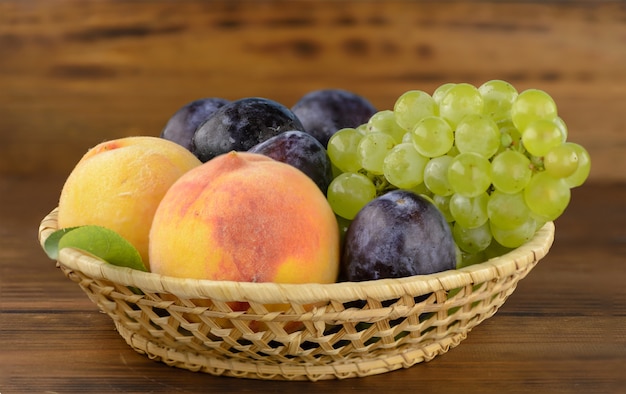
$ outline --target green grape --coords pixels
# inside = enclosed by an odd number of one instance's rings
[[[376,197],[376,188],[370,179],[366,176],[359,173],[345,172],[334,178],[329,187],[327,193],[327,199],[335,214],[349,220],[353,219],[363,206]]]
[[[351,220],[349,220],[338,215],[335,215],[336,220],[338,225],[340,238],[340,243],[341,241],[342,245],[345,238],[345,235],[348,229],[351,222]]]
[[[498,122],[498,126],[500,130],[500,136],[501,146],[499,150],[500,152],[506,150],[514,150],[522,152],[524,151],[523,145],[521,142],[521,133],[513,124],[510,120]]]
[[[544,170],[543,157],[541,157],[535,156],[527,152],[526,153],[526,154],[530,161],[530,166],[533,173],[540,172]]]
[[[395,102],[393,111],[395,115],[397,123],[403,128],[410,131],[423,117],[437,115],[437,105],[431,96],[426,92],[419,90],[411,90],[402,94]]]
[[[430,191],[436,195],[445,196],[453,194],[452,188],[448,180],[447,174],[450,166],[454,158],[450,156],[445,155],[430,159],[424,170],[424,182]]]
[[[477,88],[470,84],[466,83],[459,83],[449,88],[445,95],[442,97],[439,108],[439,115],[451,124],[454,129],[462,118],[469,114],[483,113],[483,99]]]
[[[528,241],[545,223],[556,219],[564,212],[571,198],[571,188],[582,185],[590,175],[590,155],[581,145],[567,142],[568,134],[567,125],[557,112],[557,107],[551,96],[542,90],[530,89],[518,92],[509,82],[491,79],[477,88],[467,83],[449,83],[441,85],[430,95],[420,90],[408,90],[397,99],[392,110],[379,110],[363,125],[337,131],[329,140],[327,150],[332,166],[334,179],[328,188],[327,198],[344,232],[349,223],[366,204],[378,196],[395,189],[409,190],[430,200],[442,214],[452,230],[457,250],[457,268],[473,264],[504,254]]]
[[[446,153],[446,155],[454,157],[456,156],[460,153],[456,145],[453,145],[451,149]]]
[[[529,210],[530,214],[531,217],[535,220],[536,226],[535,231],[537,231],[543,227],[549,220],[546,218],[533,212],[534,211]]]
[[[492,182],[495,189],[507,193],[516,193],[522,191],[526,186],[530,180],[532,173],[528,157],[521,153],[513,150],[505,150],[496,155],[491,162],[492,174]]]
[[[411,189],[423,183],[423,179],[424,169],[429,159],[423,156],[416,151],[412,144],[408,143],[402,143],[394,147],[386,156],[383,163],[383,172],[386,179],[393,185],[399,188]]]
[[[332,176],[333,179],[343,172],[338,168],[331,162],[331,166]]]
[[[439,106],[441,102],[441,100],[445,95],[448,91],[451,88],[457,84],[454,83],[445,83],[436,88],[432,95],[432,97],[436,104]]]
[[[564,179],[554,178],[544,171],[534,174],[526,187],[524,191],[524,199],[529,208],[536,214],[548,220],[554,220],[561,215],[569,203],[571,195],[570,189]]]
[[[406,189],[409,190],[417,194],[422,195],[428,197],[432,199],[435,195],[430,191],[424,182],[421,183],[411,188]]]
[[[526,221],[521,225],[510,230],[502,229],[496,226],[491,222],[489,222],[492,235],[496,242],[506,248],[516,248],[522,245],[528,241],[534,236],[536,227],[535,221],[532,217],[528,217]]]
[[[329,157],[333,165],[342,172],[355,172],[362,168],[361,166],[357,151],[358,144],[363,136],[355,128],[345,128],[339,130],[332,135],[328,142],[327,151]]]
[[[535,89],[528,89],[519,94],[511,106],[511,119],[516,128],[522,131],[531,123],[537,120],[546,120],[553,121],[557,116],[557,108],[556,104],[550,95],[541,90]]]
[[[562,139],[562,143],[566,143],[568,136],[568,129],[566,124],[562,118],[558,116],[553,120],[559,129],[561,133]]]
[[[457,257],[457,263],[456,268],[458,269],[481,263],[487,260],[484,251],[482,251],[475,253],[469,253],[461,251],[460,262]]]
[[[368,133],[368,123],[365,123],[360,125],[355,128],[362,136]]]
[[[390,110],[382,110],[372,115],[367,124],[367,128],[368,132],[380,132],[388,134],[393,137],[396,143],[400,143],[404,135],[407,131],[396,122],[396,118],[394,112]]]
[[[491,184],[491,165],[487,158],[475,153],[469,152],[467,153],[461,153],[453,158],[447,173],[448,180],[454,192],[469,197],[475,197],[485,192]]]
[[[476,153],[486,158],[490,158],[499,150],[501,143],[501,135],[498,126],[490,117],[479,114],[468,114],[458,124],[454,136],[456,146],[461,153],[470,152]]]
[[[547,173],[556,178],[565,178],[573,174],[578,167],[578,156],[576,150],[572,144],[565,143],[557,146],[550,150],[545,156],[543,162],[545,170]]]
[[[487,222],[480,226],[469,229],[462,226],[457,222],[453,224],[452,233],[457,246],[465,253],[475,254],[484,250],[490,245],[493,239],[489,223]]]
[[[484,250],[484,254],[485,260],[501,256],[511,251],[513,249],[501,245],[494,239],[492,239],[492,241],[490,245]]]
[[[456,193],[451,196],[449,203],[449,209],[452,216],[459,225],[467,229],[472,229],[483,225],[488,219],[488,214],[487,207],[489,199],[489,195],[485,192],[475,197],[468,197]]]
[[[489,197],[487,207],[488,217],[492,224],[503,230],[511,230],[521,225],[528,220],[528,218],[531,213],[526,203],[522,192],[511,194],[494,190]]]
[[[561,144],[562,142],[562,134],[556,123],[550,120],[539,119],[532,122],[522,131],[522,141],[526,150],[532,155],[540,157],[544,156],[553,148]]]
[[[374,185],[376,189],[376,195],[379,196],[389,191],[397,189],[398,188],[390,184],[383,174],[378,175],[370,172],[362,170],[358,172],[369,178]]]
[[[363,136],[358,145],[357,150],[359,162],[362,168],[376,175],[382,175],[384,159],[391,150],[396,144],[394,138],[387,134],[380,132],[371,132]]]
[[[434,205],[434,202],[432,198],[429,194],[425,194],[423,195],[419,195],[424,198],[432,204]]]
[[[518,93],[514,86],[505,81],[499,80],[492,80],[484,83],[478,89],[483,99],[484,104],[483,111],[486,114],[496,121],[510,118],[510,113],[512,104],[518,96]]]
[[[497,151],[496,154],[500,153],[509,149],[513,142],[513,138],[510,134],[503,132],[501,132],[500,137],[500,146]]]
[[[433,202],[435,205],[443,215],[447,222],[451,223],[455,220],[450,211],[450,203],[451,195],[446,196],[442,196],[435,193],[432,197]]]
[[[455,258],[455,268],[458,268],[456,269],[463,267],[462,262],[463,264],[463,256],[464,254],[455,242],[454,243],[456,260]]]
[[[454,143],[454,134],[452,129],[448,123],[442,118],[437,116],[430,116],[424,118],[418,122],[412,132],[412,141],[415,148],[421,155],[428,157],[436,157],[446,154],[452,147]]]
[[[577,187],[582,185],[588,177],[590,172],[591,167],[590,156],[586,149],[580,145],[572,142],[568,142],[564,145],[570,145],[576,151],[578,159],[578,163],[577,168],[571,175],[564,179],[564,180],[568,187],[572,188]]]

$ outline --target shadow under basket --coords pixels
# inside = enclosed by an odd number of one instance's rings
[[[77,283],[94,303],[113,320],[118,332],[135,351],[171,366],[218,375],[246,378],[277,380],[312,380],[352,378],[384,373],[428,361],[458,345],[472,328],[493,315],[515,289],[517,284],[547,253],[554,239],[554,224],[550,221],[526,244],[502,256],[465,268],[434,274],[395,279],[327,284],[297,284],[251,283],[173,278],[111,265],[78,250],[67,248],[60,251],[57,265],[69,279]],[[48,236],[57,229],[57,209],[43,219],[39,229],[39,239],[42,246]]]

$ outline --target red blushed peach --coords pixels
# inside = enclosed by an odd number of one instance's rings
[[[61,228],[85,225],[100,225],[115,231],[125,238],[137,248],[145,264],[149,267],[148,240],[149,232],[154,214],[161,199],[172,184],[183,174],[201,163],[192,153],[176,143],[155,137],[142,136],[140,137],[128,137],[104,142],[93,147],[79,161],[68,177],[62,189],[59,201],[58,222]]]
[[[165,195],[156,211],[150,234],[150,253],[151,271],[165,275],[186,278],[256,282],[297,283],[331,283],[337,280],[339,261],[339,237],[336,219],[324,195],[310,178],[296,168],[261,155],[243,152],[231,152],[215,158],[189,171],[175,182]]]

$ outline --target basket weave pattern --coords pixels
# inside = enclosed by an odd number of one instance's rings
[[[473,327],[493,315],[540,259],[546,255],[553,241],[555,225],[548,223],[525,245],[503,256],[463,269],[429,275],[355,283],[309,284],[242,283],[172,278],[110,265],[83,252],[69,248],[61,250],[57,264],[67,277],[78,284],[93,302],[112,319],[119,333],[134,350],[171,366],[218,375],[271,380],[315,380],[367,376],[409,367],[419,362],[428,361],[458,345]],[[41,222],[39,233],[41,243],[57,229],[56,208]]]

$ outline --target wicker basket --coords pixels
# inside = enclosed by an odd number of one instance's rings
[[[553,241],[555,225],[551,222],[543,227],[531,241],[503,256],[458,270],[422,276],[355,283],[305,284],[245,283],[172,278],[110,265],[77,250],[67,248],[60,251],[58,265],[67,277],[78,284],[98,307],[112,318],[119,333],[134,350],[169,365],[210,374],[247,378],[281,380],[314,380],[358,377],[383,373],[428,361],[458,345],[473,327],[494,314],[524,277],[548,251]],[[47,237],[57,229],[56,208],[40,223],[39,236],[42,245]],[[234,301],[249,303],[247,311],[233,310]]]

